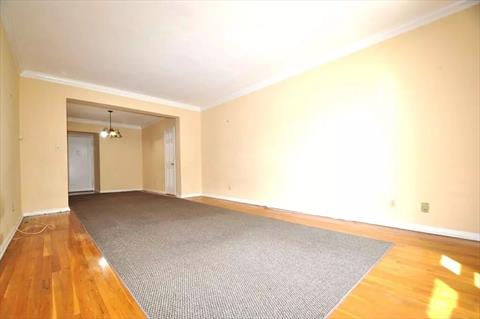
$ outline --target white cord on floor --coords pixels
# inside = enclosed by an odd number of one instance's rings
[[[41,230],[37,232],[27,232],[20,229],[17,229],[17,231],[23,234],[30,235],[36,235],[41,233],[45,231],[47,228],[52,230],[55,229],[55,226],[51,224],[46,224]],[[32,224],[31,226],[33,226]],[[39,224],[38,226],[40,226]]]

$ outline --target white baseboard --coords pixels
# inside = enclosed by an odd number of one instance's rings
[[[237,202],[250,205],[261,206],[278,209],[284,210],[288,210],[284,208],[278,208],[271,205],[267,205],[266,203],[261,203],[257,201],[253,201],[251,200],[233,197],[221,196],[210,194],[202,194],[198,196],[212,197],[210,198],[212,198],[230,201]]]
[[[166,192],[150,189],[143,189],[144,192],[151,193],[155,194],[168,195]],[[201,196],[203,195],[200,193],[190,193],[188,194],[184,194],[180,196],[176,196],[178,197],[183,198],[187,198]]]
[[[78,192],[70,193],[68,194],[69,198],[70,196],[74,196],[89,195],[97,193],[94,191],[81,191],[83,192]]]
[[[480,241],[480,233],[469,232],[452,229],[431,226],[419,224],[409,223],[393,222],[383,221],[379,221],[366,219],[362,220],[359,219],[354,221],[356,221],[371,224],[395,228],[412,231],[444,236],[457,238],[470,240],[475,241]]]
[[[365,218],[357,218],[353,219],[341,218],[337,216],[328,216],[305,213],[301,212],[300,210],[288,207],[278,207],[278,205],[239,198],[215,195],[211,194],[200,194],[196,196],[204,196],[224,200],[259,206],[263,206],[275,209],[290,211],[315,216],[326,217],[335,219],[359,222],[400,229],[425,233],[470,240],[475,241],[480,241],[480,233],[462,231],[453,229],[443,228],[419,224],[382,221]]]
[[[166,193],[165,192],[151,189],[143,189],[143,192],[155,194],[166,195]]]
[[[172,196],[172,195],[165,192],[151,189],[143,189],[143,192],[155,194],[165,195]],[[189,194],[185,194],[180,196],[176,195],[176,197],[184,198],[188,198],[192,197],[203,196],[199,193],[193,193]]]
[[[144,189],[138,188],[133,188],[131,189],[120,189],[104,190],[100,190],[100,193],[109,193],[126,192],[137,191],[141,191]]]
[[[22,217],[21,215],[17,222],[9,233],[6,237],[2,244],[0,246],[0,261],[3,257],[3,256],[7,249],[21,223],[23,219],[23,215]]]
[[[184,198],[188,198],[193,197],[204,196],[200,193],[186,193],[188,194],[183,194],[179,197]]]
[[[28,217],[41,215],[52,214],[68,212],[70,211],[70,208],[68,207],[65,207],[61,208],[56,208],[40,210],[35,211],[25,212],[23,214],[24,217]]]

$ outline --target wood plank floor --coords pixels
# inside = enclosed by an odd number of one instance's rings
[[[265,208],[198,196],[195,201],[257,215],[389,241],[396,244],[379,263],[346,298],[330,317],[334,318],[480,318],[480,243],[357,223],[273,210]],[[24,235],[17,233],[0,263],[0,318],[145,318],[143,312],[112,269],[107,263],[74,213],[24,219],[21,228],[33,231],[40,229],[35,224],[52,224],[56,229],[46,231],[40,235]]]

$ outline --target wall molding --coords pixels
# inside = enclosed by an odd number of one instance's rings
[[[182,194],[182,195],[178,197],[183,198],[189,198],[194,197],[205,196],[200,193],[185,193],[187,194]]]
[[[163,191],[160,191],[152,189],[143,189],[143,192],[162,195],[171,196],[171,195]],[[200,193],[188,193],[186,194],[178,195],[175,197],[182,198],[186,198],[202,196],[202,194]]]
[[[452,3],[435,11],[415,19],[403,24],[379,33],[370,36],[336,50],[327,53],[317,58],[313,61],[307,61],[300,66],[292,68],[268,79],[253,84],[221,98],[207,106],[202,108],[202,111],[219,106],[225,103],[249,94],[287,79],[301,74],[307,71],[356,52],[367,48],[415,29],[480,3],[478,0],[460,0]]]
[[[163,191],[161,191],[150,189],[143,189],[143,192],[155,194],[158,194],[168,196],[174,196],[180,198],[186,198],[193,197],[202,196],[201,193],[195,193],[180,195],[175,195],[169,194]]]
[[[190,110],[200,112],[218,106],[235,99],[249,94],[274,84],[305,72],[311,69],[369,47],[425,25],[480,3],[480,0],[461,0],[452,3],[444,7],[403,24],[376,34],[370,36],[348,45],[320,56],[312,61],[308,61],[265,80],[250,85],[216,100],[215,102],[203,107],[143,94],[82,81],[66,78],[30,70],[23,70],[20,74],[21,77],[46,81],[95,91],[159,104],[166,106]]]
[[[21,77],[46,81],[80,88],[129,98],[149,102],[160,104],[166,106],[200,112],[201,108],[198,106],[179,102],[162,98],[147,95],[129,91],[96,84],[57,76],[29,70],[23,70],[20,74]]]
[[[166,195],[166,193],[165,192],[152,189],[144,189],[141,191],[148,193],[155,194]]]
[[[99,125],[109,127],[109,122],[107,121],[96,120],[79,118],[75,117],[67,117],[67,122],[82,123]],[[143,127],[137,125],[133,125],[115,122],[112,122],[112,126],[114,127],[118,127],[141,130],[142,128]]]
[[[391,222],[380,220],[365,218],[357,218],[351,219],[339,218],[334,216],[330,216],[305,213],[292,208],[278,207],[278,205],[273,205],[269,203],[256,201],[234,197],[220,196],[212,194],[192,193],[179,196],[185,198],[203,196],[223,200],[258,206],[268,207],[273,209],[282,210],[294,213],[331,218],[338,220],[352,221],[389,227],[405,230],[444,236],[476,241],[480,241],[480,233],[462,231],[458,230],[411,223]],[[26,217],[50,214],[62,213],[71,211],[69,207],[62,208],[57,208],[33,211],[28,212],[24,212],[22,218],[19,219],[17,227],[10,233],[0,248],[0,259],[14,235],[23,218]],[[141,189],[124,189],[120,190],[113,190],[103,191],[100,193],[112,193],[134,191],[140,191],[157,194],[165,195],[165,193],[157,190]]]
[[[104,190],[100,190],[100,193],[104,194],[105,193],[113,193],[124,192],[139,191],[143,191],[143,189],[141,188],[133,188],[131,189],[118,189]]]
[[[20,217],[16,223],[15,223],[14,227],[9,233],[6,237],[4,241],[0,246],[0,261],[3,257],[3,256],[12,240],[17,230],[20,226],[22,221],[23,221],[23,217],[21,214]]]
[[[332,218],[338,220],[352,221],[381,226],[430,234],[476,241],[480,241],[480,233],[462,231],[458,230],[411,223],[392,222],[381,220],[366,218],[354,218],[350,219],[333,216],[321,215],[301,212],[300,210],[290,208],[280,207],[274,204],[255,201],[233,197],[213,195],[212,194],[197,195],[223,200],[231,201],[246,204],[266,207],[274,209],[287,211],[289,212],[313,216]]]
[[[65,207],[61,208],[54,208],[41,210],[25,212],[23,213],[23,217],[28,217],[42,215],[50,214],[54,214],[61,213],[70,212],[70,208],[68,207]]]

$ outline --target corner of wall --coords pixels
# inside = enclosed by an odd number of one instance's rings
[[[17,62],[11,51],[3,26],[2,21],[0,21],[0,200],[1,204],[0,209],[0,258],[6,250],[8,245],[13,237],[22,219],[20,195],[20,178],[19,121],[19,75]]]

